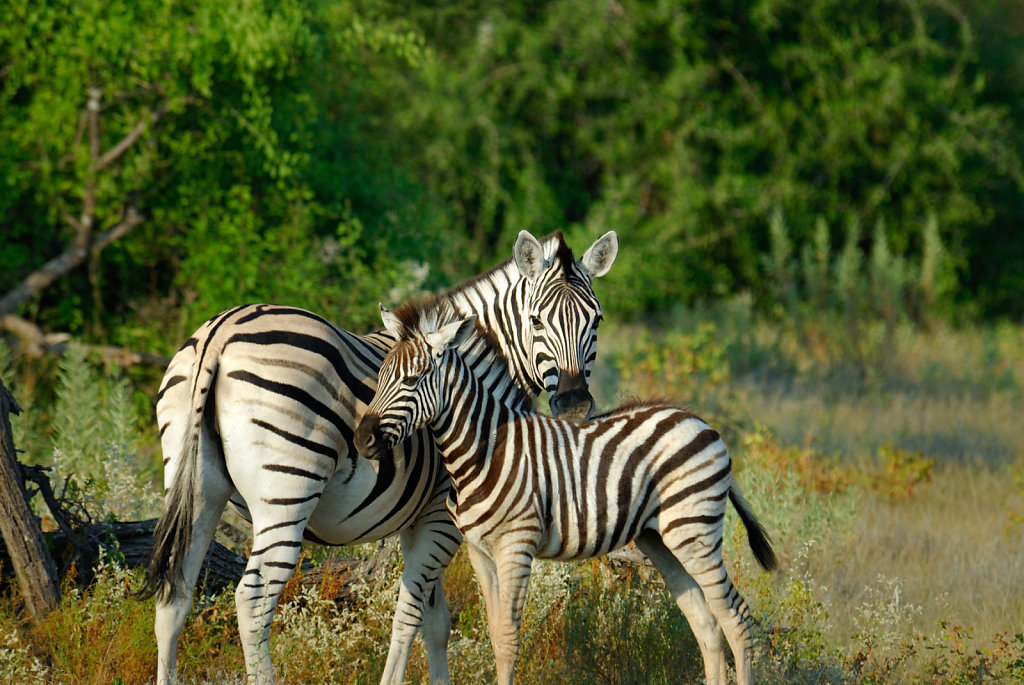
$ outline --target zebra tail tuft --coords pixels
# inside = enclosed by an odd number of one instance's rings
[[[729,491],[729,498],[735,507],[746,530],[751,549],[760,566],[766,571],[772,572],[778,568],[778,560],[772,547],[770,537],[765,528],[751,511],[749,505],[739,492],[734,484]]]
[[[159,603],[168,603],[174,600],[184,583],[183,567],[185,558],[191,546],[195,491],[197,486],[200,436],[207,394],[193,391],[195,414],[200,417],[200,425],[196,427],[190,426],[186,429],[186,435],[179,461],[179,466],[165,498],[164,509],[156,524],[153,535],[154,542],[147,577],[143,585],[135,594],[140,599],[156,597]],[[208,375],[211,380],[216,377],[216,365]]]

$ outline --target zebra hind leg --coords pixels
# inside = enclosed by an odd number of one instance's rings
[[[185,554],[182,566],[182,583],[174,589],[173,597],[157,600],[154,625],[158,649],[157,685],[165,685],[176,681],[176,655],[178,639],[191,609],[194,591],[205,557],[233,488],[222,468],[210,466],[210,455],[216,455],[215,462],[220,460],[219,452],[204,435],[198,458],[197,473],[197,485],[193,498],[193,518],[189,548]]]
[[[637,547],[650,559],[664,579],[667,587],[691,628],[701,651],[708,685],[724,685],[728,681],[722,632],[705,599],[700,587],[665,545],[659,535],[649,529],[636,538]]]
[[[300,554],[302,534],[314,505],[307,502],[305,506],[292,506],[275,510],[273,518],[258,514],[251,505],[254,535],[252,551],[244,575],[236,588],[235,597],[240,639],[242,644],[249,684],[263,685],[275,682],[269,642],[271,626],[281,592],[293,573]]]
[[[669,539],[662,540],[686,571],[700,587],[709,608],[721,627],[730,647],[734,657],[738,685],[750,685],[752,681],[753,635],[753,623],[748,605],[733,584],[724,565],[721,550],[721,530],[685,539],[684,527],[674,529]]]

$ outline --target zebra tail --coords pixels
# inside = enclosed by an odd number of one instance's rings
[[[748,536],[748,541],[755,557],[761,567],[766,571],[774,571],[778,566],[778,560],[772,547],[770,537],[764,527],[751,511],[749,505],[733,484],[729,491],[729,498],[736,509],[745,528]]]
[[[212,385],[216,377],[217,361],[213,360],[206,374],[196,372],[199,376],[208,378],[209,387],[200,391],[197,384],[193,390],[192,405],[189,420],[196,422],[187,427],[178,468],[165,498],[164,508],[153,533],[154,543],[146,580],[135,596],[147,600],[155,595],[160,604],[173,601],[184,584],[183,565],[191,544],[195,494],[198,484],[198,467],[200,436],[206,408],[206,398],[212,395]]]

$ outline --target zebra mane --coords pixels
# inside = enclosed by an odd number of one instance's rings
[[[500,382],[500,394],[506,404],[517,409],[534,406],[534,399],[515,383],[507,360],[494,333],[481,325],[478,320],[475,326],[475,335],[463,346],[461,354],[487,360],[485,364],[473,363],[468,365],[472,373],[484,381],[487,386],[493,388],[496,382]],[[428,294],[410,300],[391,311],[400,322],[399,341],[409,341],[423,337],[449,324],[466,318],[447,297]]]
[[[576,261],[574,254],[566,242],[560,229],[540,239],[546,259],[552,259],[559,263],[564,272],[569,276],[574,273],[573,267]],[[455,295],[467,290],[471,290],[483,283],[491,282],[499,274],[505,275],[510,281],[514,279],[515,266],[511,257],[491,269],[449,289],[444,295],[449,296]]]
[[[398,319],[401,325],[399,332],[399,340],[410,340],[417,336],[436,331],[442,326],[453,322],[461,316],[447,298],[430,293],[414,297],[392,310],[392,314]]]

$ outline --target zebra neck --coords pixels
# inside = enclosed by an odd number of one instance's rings
[[[497,386],[489,386],[483,379],[473,374],[464,360],[458,359],[449,366],[446,382],[448,402],[431,422],[431,430],[457,490],[469,479],[486,467],[494,450],[494,444],[500,427],[532,411],[524,407],[519,400],[523,395],[507,377]]]
[[[507,265],[489,273],[483,278],[472,281],[449,292],[448,296],[459,311],[465,315],[475,315],[482,326],[491,333],[508,363],[509,371],[517,386],[535,398],[543,389],[542,379],[534,378],[534,368],[525,345],[522,319],[526,304],[526,290],[529,282],[520,276],[514,265]]]

